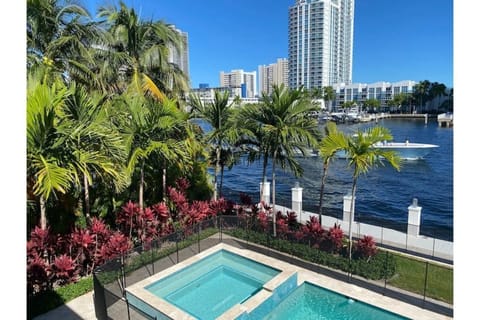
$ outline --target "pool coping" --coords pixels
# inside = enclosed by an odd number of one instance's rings
[[[217,318],[223,320],[234,319],[245,312],[249,313],[271,296],[273,291],[284,281],[297,272],[297,285],[301,285],[305,281],[351,298],[411,319],[426,320],[439,320],[452,318],[388,297],[353,284],[340,281],[282,261],[247,249],[241,249],[224,243],[220,243],[171,267],[126,288],[127,293],[134,295],[153,308],[158,310],[163,314],[172,319],[196,320],[197,319],[181,309],[149,292],[145,287],[190,265],[213,253],[223,249],[282,271],[280,273],[263,285],[262,289],[243,303],[234,305]]]

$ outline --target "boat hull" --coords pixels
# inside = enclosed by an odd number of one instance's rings
[[[392,151],[396,152],[399,157],[404,160],[414,160],[423,159],[435,148],[439,147],[438,145],[418,143],[412,143],[406,142],[402,143],[396,142],[388,142],[384,143],[375,144],[375,148],[384,150],[388,151]],[[337,158],[347,158],[345,151],[341,151],[337,153]]]

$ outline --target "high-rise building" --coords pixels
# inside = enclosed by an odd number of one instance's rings
[[[253,98],[257,96],[256,71],[246,72],[242,69],[238,69],[227,73],[222,71],[220,73],[220,87],[241,88],[241,98]]]
[[[264,92],[268,95],[272,94],[272,89],[274,84],[279,85],[283,84],[288,88],[288,60],[284,58],[279,58],[276,63],[269,64],[268,66],[264,65],[260,65],[258,68],[259,82],[259,90],[260,94]]]
[[[190,75],[189,74],[189,52],[188,37],[188,33],[182,31],[174,27],[176,31],[180,34],[182,41],[180,50],[179,50],[173,46],[169,46],[169,50],[170,52],[168,61],[171,63],[175,63],[189,79]]]
[[[352,80],[353,38],[354,14],[354,0],[296,0],[296,4],[289,8],[289,85],[293,88],[297,88],[303,85],[307,89],[323,87],[338,83],[350,84]]]

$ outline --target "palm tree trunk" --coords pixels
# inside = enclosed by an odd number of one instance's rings
[[[84,174],[84,192],[85,210],[85,215],[87,220],[90,220],[90,212],[89,193],[89,186],[88,179],[86,174]]]
[[[216,202],[217,199],[217,183],[218,175],[220,164],[220,148],[221,147],[217,146],[216,151],[216,164],[215,168],[214,185],[214,195],[213,197]]]
[[[324,189],[326,181],[327,172],[329,163],[327,162],[325,162],[323,168],[323,174],[321,182],[320,192],[319,201],[319,222],[321,226],[322,224],[322,216]]]
[[[141,210],[143,210],[143,202],[144,184],[144,166],[145,162],[146,161],[142,160],[142,164],[140,170],[140,177],[139,196],[139,205]]]
[[[356,190],[357,183],[357,179],[355,176],[353,180],[352,191],[352,195],[350,207],[349,229],[349,258],[351,261],[352,255],[352,244],[353,246],[352,239],[352,229],[354,213],[353,211],[354,209],[354,202]]]
[[[262,181],[260,193],[260,203],[263,199],[264,195],[264,184],[266,181],[266,173],[268,162],[268,156],[266,153],[264,156],[262,172]]]
[[[46,230],[47,226],[46,209],[46,201],[43,195],[41,195],[40,198],[40,226],[42,230]]]
[[[221,176],[220,180],[219,197],[221,198],[223,195],[222,189],[223,187],[224,169],[224,165],[222,163],[221,168]]]
[[[276,194],[275,187],[275,163],[277,151],[275,150],[272,161],[272,198],[273,218],[273,237],[276,237],[276,219],[275,200],[275,192]]]

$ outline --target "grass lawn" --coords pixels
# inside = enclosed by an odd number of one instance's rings
[[[428,263],[428,270],[425,262],[400,255],[395,255],[396,265],[396,275],[389,280],[388,283],[393,286],[423,295],[425,286],[425,275],[427,271],[426,293],[425,291],[426,296],[434,299],[453,304],[453,269],[432,263]]]

